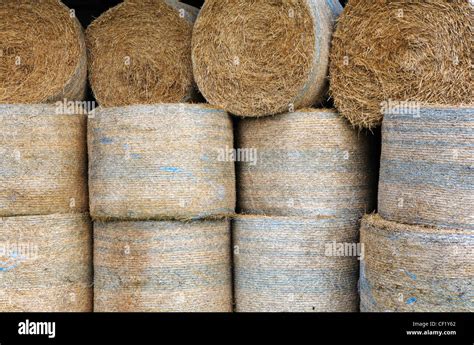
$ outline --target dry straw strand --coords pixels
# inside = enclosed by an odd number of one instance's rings
[[[379,190],[379,212],[382,217],[388,220],[404,223],[450,228],[474,229],[474,107],[453,107],[432,105],[413,109],[407,113],[399,110],[386,113],[383,125],[383,141]]]
[[[471,3],[466,0],[426,0],[422,1],[400,0],[391,1],[381,0],[350,0],[339,19],[333,38],[330,60],[330,78],[331,92],[338,110],[356,126],[373,128],[380,125],[383,117],[381,103],[390,100],[416,101],[428,103],[448,105],[472,104],[473,94],[471,70],[472,30],[474,17]]]
[[[338,1],[302,0],[267,1],[253,0],[207,0],[200,12],[193,33],[192,54],[194,74],[200,90],[209,103],[216,105],[234,114],[244,116],[258,116],[275,114],[312,105],[323,99],[326,92],[329,47],[335,20],[342,9]]]
[[[92,253],[91,226],[88,214],[55,214],[44,216],[28,216],[0,218],[0,312],[92,312]]]
[[[233,215],[235,207],[235,178],[234,161],[219,160],[220,151],[233,146],[233,129],[230,116],[225,112],[206,105],[174,104],[106,108],[96,110],[94,118],[90,119],[88,127],[90,207],[93,218],[102,220],[113,219],[155,220],[174,219],[185,220],[203,218],[218,218]]]
[[[375,176],[371,161],[372,153],[371,136],[364,133],[358,133],[352,129],[346,120],[330,109],[305,109],[300,111],[270,117],[241,119],[238,124],[237,137],[237,145],[241,153],[254,152],[254,160],[244,160],[237,164],[238,188],[239,193],[238,206],[240,212],[247,214],[263,214],[285,216],[312,217],[318,215],[339,216],[343,215],[352,219],[359,219],[364,213],[372,211],[375,203]]]
[[[228,221],[199,221],[186,223],[177,221],[120,222],[94,223],[94,268],[95,274],[94,311],[101,312],[232,312],[232,291],[230,253],[230,226]]]
[[[194,85],[191,58],[191,39],[193,23],[198,10],[176,1],[148,0],[126,1],[104,13],[89,26],[86,32],[89,57],[89,79],[96,98],[101,106],[108,107],[141,104],[183,102],[192,100],[194,95]]]
[[[316,217],[312,219],[303,219],[287,217],[238,216],[233,222],[234,266],[236,310],[242,312],[357,312],[359,300],[357,292],[358,262],[356,256],[331,256],[327,246],[336,243],[355,245],[358,237],[358,222],[341,218],[327,217]]]
[[[361,312],[383,312],[387,311],[404,312],[474,312],[474,306],[472,298],[474,292],[474,234],[473,230],[455,229],[446,229],[400,224],[382,219],[379,215],[371,215],[364,218],[361,229],[361,241],[364,245],[365,252],[360,271],[360,286]]]
[[[0,1],[0,8],[0,72],[0,103],[8,104],[15,103],[48,103],[63,99],[80,100],[85,96],[87,73],[87,56],[83,30],[73,11],[69,9],[58,0],[23,0],[21,1]]]
[[[0,105],[0,216],[31,215],[78,212],[88,211],[87,170],[86,127],[86,115],[61,113],[56,105]]]

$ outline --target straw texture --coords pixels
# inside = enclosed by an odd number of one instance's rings
[[[94,118],[89,120],[88,136],[89,148],[89,179],[91,212],[94,219],[119,219],[146,220],[216,218],[233,215],[235,207],[235,174],[233,161],[219,161],[219,151],[227,147],[233,147],[233,132],[231,118],[224,112],[205,105],[168,104],[166,105],[134,106],[96,110]]]
[[[384,220],[379,215],[371,215],[365,217],[362,223],[361,234],[361,241],[365,246],[365,254],[361,264],[360,290],[361,300],[361,312],[380,312],[384,311],[411,312],[474,312],[474,305],[472,297],[474,293],[474,230],[445,229],[406,225]]]
[[[348,123],[333,110],[323,109],[307,109],[296,112],[256,119],[239,120],[237,146],[242,149],[255,149],[258,155],[258,161],[245,161],[238,164],[238,173],[239,209],[241,213],[309,217],[323,215],[333,216],[337,215],[357,219],[367,212],[372,211],[375,203],[375,175],[372,170],[370,137],[364,133],[358,133],[351,128]]]
[[[207,0],[200,12],[194,28],[192,42],[192,54],[194,74],[200,90],[209,103],[216,105],[234,114],[244,116],[259,116],[279,113],[312,105],[321,100],[326,92],[329,49],[334,23],[342,8],[337,0],[288,0],[280,1],[238,0]]]
[[[236,311],[242,312],[354,312],[358,310],[357,280],[358,274],[358,262],[357,257],[327,256],[326,245],[335,241],[341,243],[356,243],[358,235],[358,222],[328,217],[324,218],[304,219],[280,217],[240,216],[233,221]]]
[[[383,114],[381,103],[390,100],[416,101],[435,104],[456,105],[471,103],[473,98],[471,57],[472,47],[472,28],[474,21],[471,2],[464,0],[425,0],[421,1],[401,0],[388,1],[384,0],[350,0],[339,19],[333,39],[330,60],[331,92],[338,110],[356,126],[365,127],[374,127],[381,124]]]
[[[0,72],[0,103],[46,103],[64,99],[75,100],[81,100],[85,96],[87,73],[87,57],[83,31],[79,22],[71,11],[58,0],[23,0],[19,1],[0,1],[0,8]]]
[[[188,21],[193,24],[196,20],[199,13],[199,9],[190,5],[181,2],[176,0],[164,0],[167,4],[175,9],[179,12],[181,18],[185,18]],[[142,3],[142,0],[136,0],[137,2]]]
[[[92,256],[91,225],[87,214],[55,214],[46,216],[28,216],[0,218],[0,312],[92,312]]]
[[[194,85],[191,58],[191,38],[193,23],[199,10],[176,1],[148,0],[126,1],[104,13],[89,26],[86,33],[89,56],[89,77],[91,86],[98,102],[105,107],[158,103],[181,102],[191,100],[194,93]]]
[[[379,213],[384,219],[405,223],[451,228],[458,228],[474,230],[474,107],[464,107],[423,106],[416,112],[410,114],[402,113],[386,113],[383,128],[383,142],[379,191]]]
[[[200,221],[185,223],[176,221],[170,222],[124,222],[94,223],[94,248],[95,294],[94,309],[98,312],[230,312],[232,308],[232,290],[230,256],[230,229],[228,221]]]
[[[58,108],[52,105],[0,105],[0,216],[44,214],[78,212],[88,211],[87,174],[86,123],[86,116],[59,113]]]

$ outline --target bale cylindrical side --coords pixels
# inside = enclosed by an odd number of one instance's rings
[[[237,136],[237,145],[240,150],[240,161],[237,165],[238,176],[239,208],[240,212],[248,214],[265,214],[285,216],[296,216],[341,215],[357,219],[367,212],[372,211],[375,201],[375,176],[371,161],[372,156],[370,138],[367,134],[354,131],[345,120],[332,110],[305,109],[297,112],[256,119],[244,119],[239,121]]]
[[[474,107],[465,107],[423,106],[419,109],[412,109],[410,113],[399,112],[386,112],[383,127],[383,140],[379,189],[379,213],[385,219],[402,223],[415,224],[449,228],[458,228],[474,230],[474,175],[473,171],[474,161]]]
[[[370,215],[363,218],[361,230],[361,241],[364,245],[365,253],[361,262],[360,285],[361,312],[383,312],[388,311],[405,312],[474,312],[474,306],[472,298],[474,292],[474,232],[470,230],[433,228],[408,225],[387,221],[377,215]]]
[[[28,216],[0,218],[0,312],[92,312],[92,251],[91,226],[88,214],[55,214],[44,216]]]
[[[107,108],[96,110],[94,118],[90,118],[88,131],[89,153],[89,169],[90,205],[93,218],[102,220],[113,219],[147,220],[215,218],[233,215],[235,207],[235,174],[233,161],[220,159],[219,152],[233,146],[233,131],[231,119],[226,112],[205,105],[165,104],[150,106],[134,106],[119,108]]]
[[[94,227],[94,270],[95,274],[94,293],[94,310],[100,312],[232,312],[232,293],[230,247],[230,232],[229,221],[198,221],[185,223],[177,221],[120,222],[95,222]]]
[[[382,103],[390,100],[401,101],[414,101],[437,104],[456,105],[472,103],[473,96],[472,79],[472,29],[474,22],[472,3],[466,0],[445,1],[441,0],[403,1],[371,0],[373,1],[350,0],[339,19],[333,38],[330,59],[330,91],[338,110],[356,126],[372,128],[381,125],[383,117]]]
[[[244,116],[258,116],[274,114],[313,105],[322,99],[326,92],[329,49],[335,19],[343,9],[337,0],[259,1],[237,0],[207,0],[200,12],[194,28],[192,42],[192,54],[194,74],[200,90],[209,103],[216,105],[234,114]]]
[[[339,218],[324,217],[305,219],[282,217],[240,216],[233,221],[234,269],[236,311],[242,312],[357,312],[359,300],[357,292],[358,262],[356,256],[339,256],[337,252],[338,246],[348,246],[355,255],[358,236],[358,222]]]
[[[121,3],[104,13],[89,26],[86,33],[89,56],[89,80],[95,96],[100,105],[106,107],[156,103],[183,102],[191,100],[195,93],[191,56],[191,40],[192,30],[198,10],[190,6],[174,0],[161,1],[153,0],[134,0]]]
[[[0,8],[0,72],[0,103],[41,103],[54,102],[65,98],[69,100],[81,100],[85,97],[87,73],[87,56],[83,30],[73,11],[67,8],[61,1],[53,0],[24,0],[20,1],[0,1]]]
[[[86,116],[82,114],[66,114],[57,107],[52,105],[0,105],[0,216],[4,216],[82,212],[86,212],[88,208],[87,175],[86,122]]]

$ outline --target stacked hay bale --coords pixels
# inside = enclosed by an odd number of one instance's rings
[[[37,103],[49,103],[59,101],[80,101],[85,96],[87,67],[85,42],[82,28],[72,11],[57,0],[25,1],[18,2],[5,1],[0,3],[0,95],[0,166],[0,282],[0,311],[88,311],[92,310],[91,229],[88,215],[86,139],[86,120],[81,110],[68,114],[60,107]],[[31,105],[14,105],[18,103]]]
[[[429,226],[474,230],[474,216],[473,212],[474,196],[473,192],[474,180],[473,166],[474,162],[474,107],[423,106],[408,113],[402,111],[388,112],[383,126],[383,143],[379,195],[379,213],[383,218],[396,222]]]
[[[289,217],[242,215],[234,220],[235,287],[236,311],[244,312],[353,312],[358,310],[359,299],[357,293],[358,262],[356,258],[348,256],[337,257],[336,253],[331,253],[333,244],[352,244],[358,242],[358,228],[356,219],[340,217]]]
[[[89,58],[89,80],[96,99],[104,107],[124,106],[138,104],[185,102],[194,99],[194,85],[191,60],[191,37],[193,26],[198,10],[192,7],[173,0],[164,1],[150,0],[128,0],[104,13],[88,27],[86,34]]]
[[[83,312],[92,310],[92,260],[91,227],[88,214],[86,132],[86,116],[82,114],[67,114],[59,112],[56,105],[0,105],[0,167],[0,311],[24,311],[29,312],[42,311]]]
[[[219,151],[233,146],[233,128],[228,113],[206,105],[178,103],[194,100],[195,94],[191,60],[191,34],[198,10],[174,0],[129,0],[109,10],[92,23],[87,30],[90,82],[95,95],[101,106],[89,121],[88,137],[89,147],[90,203],[94,226],[95,311],[117,311],[122,312],[167,311],[226,312],[232,310],[232,292],[230,246],[230,224],[227,218],[235,213],[235,174],[233,161],[218,161]]]
[[[0,6],[0,16],[2,20],[0,24],[0,104],[29,103],[47,103],[65,99],[74,101],[83,99],[86,89],[87,67],[87,58],[83,30],[73,12],[57,0],[24,0],[20,1],[1,1]]]
[[[218,153],[220,149],[233,146],[232,123],[227,113],[206,105],[178,104],[163,104],[109,108],[100,108],[96,110],[95,117],[89,120],[89,148],[91,211],[95,218],[106,220],[111,219],[168,219],[189,220],[207,218],[221,218],[234,213],[235,196],[234,165],[229,162],[218,162]]]
[[[230,257],[230,223],[226,220],[203,220],[190,222],[170,221],[135,221],[95,222],[94,252],[95,268],[95,311],[132,312],[228,312],[232,310],[232,297]]]
[[[361,263],[361,311],[474,311],[472,296],[474,292],[474,242],[473,195],[474,175],[472,171],[474,160],[474,136],[473,107],[455,107],[430,105],[406,112],[402,108],[385,112],[383,127],[383,141],[379,193],[379,216],[367,216],[362,225],[361,239],[365,246],[365,258]]]
[[[462,0],[449,1],[437,0],[416,1],[400,0],[395,1],[377,0],[372,1],[350,0],[339,18],[337,27],[333,37],[330,62],[330,90],[337,108],[355,126],[372,128],[381,125],[383,114],[381,103],[391,100],[396,101],[403,100],[434,104],[459,105],[470,103],[473,98],[471,69],[472,31],[473,20],[472,1]]]
[[[472,230],[464,229],[454,229],[403,224],[386,220],[377,215],[364,217],[361,230],[361,240],[365,247],[365,256],[361,263],[360,290],[361,312],[384,312],[388,311],[407,312],[472,312],[474,308],[472,298],[474,290],[473,282],[474,274],[474,234]]]
[[[206,105],[178,104],[162,104],[107,108],[99,108],[89,122],[88,135],[91,215],[95,221],[94,229],[95,311],[232,311],[232,294],[229,221],[225,218],[233,215],[235,207],[235,174],[233,161],[219,161],[219,151],[227,147],[233,147],[233,127],[228,113]]]
[[[242,214],[234,222],[236,311],[357,311],[357,259],[353,257],[331,258],[331,246],[344,243],[356,245],[359,218],[373,207],[372,178],[370,163],[370,144],[364,134],[357,135],[333,110],[302,109],[322,101],[326,95],[329,48],[335,20],[343,9],[337,0],[317,1],[312,0],[292,1],[235,1],[207,0],[200,12],[193,31],[192,48],[193,69],[197,85],[207,101],[236,115],[247,117],[281,114],[275,117],[239,120],[237,136],[238,149],[231,154],[232,159],[239,161],[238,177],[239,207]]]
[[[361,240],[365,246],[365,258],[361,264],[360,290],[362,311],[472,311],[473,250],[474,222],[472,206],[474,200],[472,191],[473,181],[472,167],[474,156],[472,148],[474,137],[472,118],[471,57],[472,4],[467,1],[367,1],[350,0],[339,20],[333,39],[330,68],[331,91],[336,107],[355,126],[372,128],[383,124],[382,136],[383,141],[379,189],[379,215],[367,216],[362,224]]]
[[[239,166],[239,208],[243,213],[256,214],[269,214],[281,216],[333,216],[346,214],[362,216],[365,212],[373,208],[374,197],[371,164],[371,138],[363,133],[358,133],[350,128],[347,123],[336,111],[328,109],[305,109],[291,113],[258,119],[246,119],[239,122],[237,138],[239,147],[245,149],[253,149],[257,154],[254,161],[244,162]]]
[[[359,249],[357,245],[360,216],[373,209],[374,195],[370,139],[365,134],[353,131],[347,122],[333,110],[319,109],[305,109],[292,113],[256,119],[244,119],[239,122],[237,138],[239,150],[256,150],[254,159],[240,162],[238,172],[240,216],[234,221],[235,287],[237,311],[292,311],[296,312],[313,311],[358,311],[357,285]]]
[[[199,89],[208,102],[237,115],[253,117],[281,113],[310,106],[323,100],[326,93],[329,50],[334,21],[342,10],[339,0],[258,1],[254,0],[207,0],[200,12],[193,32],[192,45],[193,70]]]

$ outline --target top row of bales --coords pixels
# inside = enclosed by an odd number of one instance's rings
[[[0,61],[0,103],[33,103],[52,102],[64,99],[81,100],[85,93],[87,68],[86,45],[89,56],[89,77],[96,99],[104,107],[138,104],[186,102],[198,99],[195,82],[208,102],[236,115],[247,116],[271,115],[314,105],[332,96],[339,111],[356,126],[370,128],[379,125],[382,119],[381,101],[403,100],[427,103],[458,105],[469,103],[472,96],[470,85],[470,33],[473,18],[471,5],[465,0],[450,1],[428,0],[422,2],[377,0],[371,1],[350,0],[340,17],[333,37],[334,24],[342,10],[338,0],[287,0],[281,1],[207,0],[199,13],[196,9],[173,0],[128,0],[109,10],[92,23],[84,36],[74,13],[56,0],[25,0],[19,3],[9,1],[0,3]],[[331,91],[327,92],[328,73],[331,81]],[[24,21],[32,24],[25,27]]]

